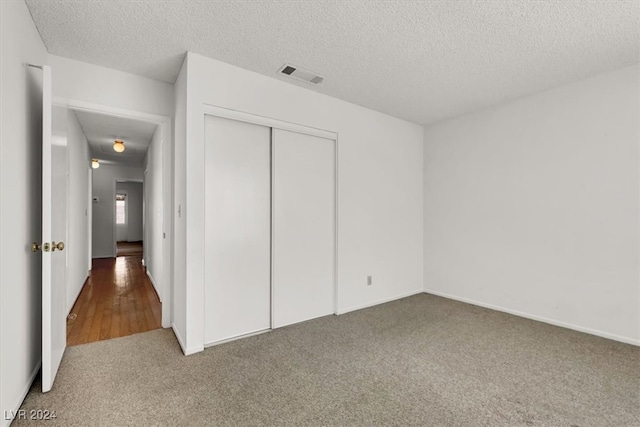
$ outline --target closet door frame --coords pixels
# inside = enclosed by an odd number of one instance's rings
[[[338,303],[338,282],[337,278],[338,264],[338,184],[338,134],[334,132],[267,117],[207,104],[203,104],[203,112],[205,116],[208,115],[245,122],[257,125],[309,135],[327,139],[334,141],[334,248],[333,283],[333,313],[337,315]],[[273,297],[271,303],[271,327],[273,330]],[[273,296],[273,277],[271,277],[271,285],[272,289],[271,293]],[[272,147],[272,157],[273,155],[273,145]]]

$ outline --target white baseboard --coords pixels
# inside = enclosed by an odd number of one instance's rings
[[[88,273],[84,280],[82,286],[81,285],[77,291],[72,304],[68,307],[67,312],[67,316],[69,315],[81,293],[87,283],[88,277],[89,279],[89,275]]]
[[[338,315],[344,314],[350,312],[370,307],[389,302],[408,297],[422,293],[424,292],[423,288],[418,290],[412,291],[407,293],[388,298],[357,306],[350,307],[345,309],[338,309],[336,313]]]
[[[253,336],[260,335],[272,331],[272,329],[266,329],[254,332],[233,337],[209,343],[204,343],[204,348],[208,348],[222,344]]]
[[[186,356],[200,352],[204,350],[204,346],[193,347],[191,348],[187,348],[184,340],[180,334],[175,324],[172,324],[171,326],[175,336],[182,350],[184,355]]]
[[[543,317],[503,307],[453,295],[433,290],[425,289],[423,293],[431,294],[454,300],[490,309],[537,321],[597,336],[637,346],[640,346],[640,340],[616,335],[601,331]]]
[[[115,258],[117,257],[113,254],[103,254],[105,255],[99,254],[101,255],[94,255],[93,254],[92,259],[98,259],[111,258]]]
[[[25,388],[19,398],[17,402],[14,402],[12,408],[14,412],[12,413],[16,414],[22,404],[28,393],[39,371],[41,366],[41,362],[40,361],[32,372],[28,381]],[[13,420],[9,420],[5,419],[5,414],[9,413],[10,409],[3,409],[2,417],[0,419],[2,427],[8,427]]]
[[[162,304],[163,300],[163,299],[155,280],[154,279],[150,272],[148,268],[146,269],[146,273],[155,290],[156,294],[157,294],[159,299]]]
[[[162,304],[162,317],[161,324],[163,328],[168,328],[172,326],[170,322],[169,321],[165,321],[165,311],[169,309],[165,306],[162,295],[159,291],[159,288],[155,280],[148,269],[146,269],[146,273],[153,286],[161,304]]]
[[[175,324],[172,324],[171,326],[175,336],[184,354],[186,355],[186,346]]]

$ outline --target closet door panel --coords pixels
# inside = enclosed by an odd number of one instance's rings
[[[270,128],[212,116],[205,117],[205,235],[205,345],[270,328],[271,315],[270,308],[271,241],[270,237],[271,217],[270,182],[271,142]]]
[[[278,327],[334,313],[335,202],[335,141],[278,129],[273,129],[272,201],[273,205],[272,258],[273,326]]]

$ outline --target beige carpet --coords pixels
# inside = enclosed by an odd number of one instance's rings
[[[327,317],[207,349],[201,353],[184,358],[170,329],[68,348],[52,392],[42,395],[35,384],[22,409],[56,410],[55,421],[15,421],[14,426],[37,424],[49,426],[103,425],[337,426],[640,426],[640,348],[425,294],[352,313]]]

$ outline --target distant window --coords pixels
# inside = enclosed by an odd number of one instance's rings
[[[116,224],[121,225],[126,224],[126,194],[116,194]]]

